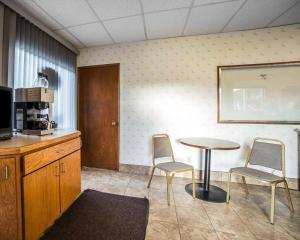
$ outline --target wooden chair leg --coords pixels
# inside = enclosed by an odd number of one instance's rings
[[[270,221],[271,224],[274,224],[274,220],[275,204],[275,197],[276,183],[272,183],[271,188],[271,202]]]
[[[228,178],[227,189],[226,202],[229,203],[230,197],[230,191],[231,177],[231,172],[228,173]]]
[[[246,180],[244,176],[242,176],[243,185],[246,193],[248,196],[249,193],[247,185]]]
[[[291,196],[290,193],[287,182],[288,181],[284,180],[285,191],[287,199],[289,204],[289,208],[291,212],[294,212],[294,209]]]
[[[152,171],[148,184],[147,188],[149,188],[150,187],[153,176],[154,175],[155,167],[153,167]]]
[[[167,187],[167,200],[169,206],[170,204],[170,185],[171,177],[168,172],[167,174],[166,172]]]
[[[192,171],[192,189],[193,199],[195,199],[195,177],[194,168]]]

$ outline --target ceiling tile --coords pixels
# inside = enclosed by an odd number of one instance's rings
[[[182,33],[183,29],[188,13],[188,9],[178,9],[176,10],[168,11],[153,13],[145,14],[145,18],[147,33],[149,39],[162,38],[180,36]]]
[[[141,14],[141,7],[139,1],[140,0],[125,0],[127,1],[121,0],[113,0],[115,1],[109,0],[100,0],[102,1],[96,0],[88,0],[91,6],[97,14],[101,20],[116,18]]]
[[[121,42],[125,42],[136,41],[145,40],[145,36],[143,22],[142,16],[135,16],[131,17],[123,18],[113,20],[105,21],[104,24],[107,29],[110,33],[114,40],[119,43]]]
[[[271,22],[270,26],[279,26],[287,24],[291,24],[300,23],[300,0],[297,5],[296,5],[281,16],[272,23]]]
[[[109,36],[105,30],[101,23],[93,23],[91,24],[83,25],[75,27],[69,28],[67,29],[77,38],[85,45],[89,47],[89,46],[93,46],[111,44],[113,43]]]
[[[39,20],[45,25],[49,27],[51,29],[59,29],[63,27],[62,25],[61,25],[56,21],[52,18],[44,11],[39,7],[31,0],[15,0],[26,10],[34,17]]]
[[[222,2],[226,2],[227,1],[227,2],[232,1],[237,1],[239,0],[195,0],[193,6],[206,5],[218,3]]]
[[[72,43],[75,47],[80,48],[86,47],[81,43],[81,42],[76,39],[73,35],[66,30],[62,29],[63,30],[59,30],[55,31],[55,32],[68,41]]]
[[[89,23],[97,21],[96,16],[90,8],[85,0],[75,0],[77,1],[71,0],[34,0],[34,2],[46,11],[50,15],[55,19],[61,24],[66,27],[74,26],[82,24]]]
[[[192,8],[192,9],[186,28],[184,32],[185,35],[193,35],[198,34],[215,33],[220,32],[235,12],[236,12],[243,2],[244,1],[233,1],[229,2],[217,4],[201,6]]]
[[[242,8],[226,27],[223,31],[236,31],[241,30],[261,28],[266,27],[270,22],[281,14],[289,8],[299,0],[248,0]]]
[[[143,6],[144,12],[149,12],[165,10],[169,10],[173,9],[186,7],[190,7],[192,0],[141,0]]]

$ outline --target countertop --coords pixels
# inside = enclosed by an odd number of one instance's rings
[[[0,141],[0,156],[9,155],[13,155],[24,154],[50,145],[54,145],[80,136],[82,134],[76,130],[55,130],[54,134],[42,136],[25,135],[18,133],[13,135],[13,136],[10,140]]]

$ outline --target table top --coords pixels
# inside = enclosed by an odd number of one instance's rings
[[[204,149],[219,150],[230,150],[239,149],[240,147],[241,146],[237,143],[231,141],[213,138],[197,137],[192,137],[188,138],[184,138],[177,140],[181,143],[188,146],[193,147]]]

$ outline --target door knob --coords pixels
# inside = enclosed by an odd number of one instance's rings
[[[114,120],[111,124],[112,126],[116,126],[117,124]]]

